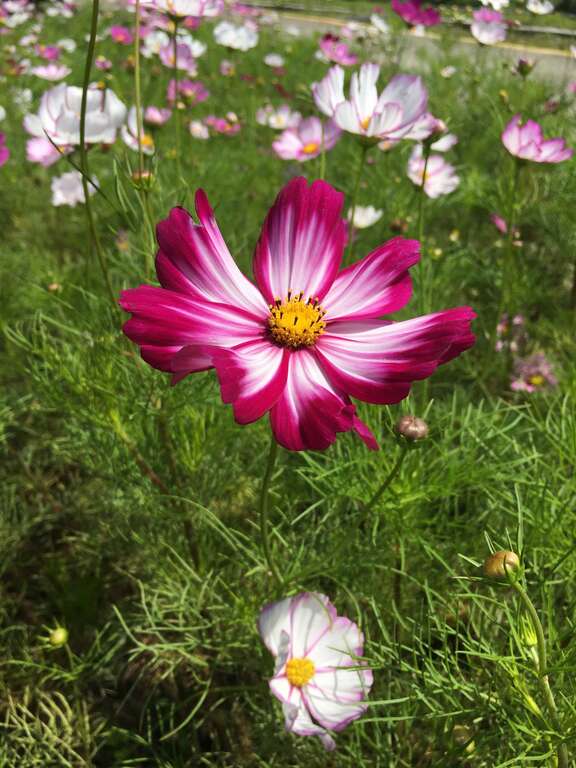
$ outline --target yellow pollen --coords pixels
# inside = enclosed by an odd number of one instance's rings
[[[268,324],[273,340],[280,345],[295,348],[300,348],[314,345],[319,335],[323,333],[326,324],[323,320],[325,313],[319,303],[318,299],[309,298],[305,302],[302,292],[293,296],[289,290],[287,299],[282,303],[280,299],[276,299],[274,304],[270,305],[270,316],[268,320]]]
[[[369,117],[368,117],[364,119],[360,123],[363,130],[367,130],[370,123],[371,118]]]
[[[142,146],[152,148],[154,147],[154,142],[151,136],[147,134],[143,134],[141,137],[141,142]]]
[[[532,385],[537,386],[541,386],[545,383],[544,377],[540,374],[535,374],[529,378],[529,383]]]
[[[319,144],[315,142],[311,142],[306,144],[302,147],[303,154],[313,154],[318,151],[319,145]]]
[[[286,676],[291,685],[298,687],[301,687],[307,684],[315,674],[315,667],[312,661],[307,658],[290,658],[286,665]]]

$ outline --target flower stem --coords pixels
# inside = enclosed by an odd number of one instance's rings
[[[511,585],[518,595],[528,613],[536,635],[537,645],[537,656],[535,660],[540,688],[550,714],[550,719],[557,733],[562,737],[563,728],[558,714],[558,710],[550,684],[547,672],[547,657],[546,644],[543,627],[537,611],[528,594],[519,581],[512,581]],[[563,742],[558,745],[558,768],[569,768],[569,757],[567,745]]]
[[[514,312],[513,301],[514,281],[515,283],[513,250],[514,234],[516,227],[516,208],[517,190],[521,165],[518,159],[514,157],[514,169],[508,216],[508,225],[507,238],[502,271],[502,283],[500,293],[500,299],[498,311],[495,319],[496,323],[494,331],[494,343],[496,339],[497,327],[505,310],[511,319]]]
[[[175,100],[174,104],[175,106],[175,128],[176,150],[176,157],[178,181],[180,180],[181,172],[181,128],[180,111],[178,107],[179,93],[179,74],[177,56],[178,51],[177,47],[178,43],[178,19],[174,17],[173,21],[172,44],[173,48],[174,68]]]
[[[401,452],[387,477],[365,507],[365,512],[370,512],[375,506],[396,477],[401,469],[404,460],[408,451],[407,444],[403,444],[401,448]]]
[[[365,144],[361,144],[361,154],[354,186],[352,197],[351,214],[349,226],[349,248],[347,262],[351,263],[353,259],[354,247],[354,233],[355,235],[354,221],[357,203],[357,198],[361,179],[365,165],[367,153],[370,147]]]
[[[428,143],[424,143],[424,164],[418,199],[417,234],[417,238],[420,244],[420,259],[418,271],[419,281],[419,309],[421,315],[426,314],[428,307],[426,287],[427,280],[425,274],[427,264],[424,258],[423,248],[424,240],[424,209],[425,187],[427,172],[431,149]]]
[[[269,538],[269,489],[276,462],[278,451],[278,445],[273,435],[271,438],[270,448],[266,467],[262,482],[259,503],[259,511],[261,538],[262,547],[264,556],[269,569],[277,583],[281,586],[284,583],[282,577],[273,559],[271,549]]]
[[[108,294],[113,303],[116,304],[116,299],[112,287],[105,257],[99,237],[91,205],[89,190],[89,181],[90,175],[85,141],[86,127],[87,98],[96,40],[98,24],[99,8],[99,0],[93,0],[90,34],[84,72],[80,117],[79,141],[80,163],[86,212],[91,237],[99,262]]]

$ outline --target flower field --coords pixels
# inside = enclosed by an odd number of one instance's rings
[[[4,0],[0,6],[0,345],[0,545],[1,551],[0,768],[195,768],[203,766],[366,768],[567,768],[576,764],[576,474],[576,170],[576,20],[568,2],[492,0],[471,5],[413,0],[320,2],[297,9],[215,0],[131,0],[122,4]]]

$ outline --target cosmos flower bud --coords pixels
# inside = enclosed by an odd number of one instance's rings
[[[494,553],[486,558],[483,568],[485,576],[492,579],[503,579],[514,574],[519,570],[520,564],[520,560],[518,556],[515,552],[502,550]]]
[[[398,435],[403,437],[410,442],[414,442],[422,440],[428,436],[429,428],[427,423],[421,418],[410,415],[405,415],[399,419],[395,426],[395,430]]]
[[[520,617],[520,637],[523,644],[529,648],[537,646],[538,641],[534,626],[528,615],[524,614]]]
[[[520,75],[522,78],[526,78],[530,74],[534,67],[536,62],[531,59],[520,58],[517,62],[515,67],[513,71]]]
[[[150,189],[154,183],[155,179],[154,175],[151,171],[147,170],[141,171],[137,170],[132,173],[132,181],[135,188],[140,189]]]
[[[68,631],[63,627],[57,627],[51,631],[49,637],[49,641],[52,646],[56,648],[61,647],[67,644],[68,638]]]

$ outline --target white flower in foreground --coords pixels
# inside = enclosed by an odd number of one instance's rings
[[[65,173],[60,176],[53,178],[51,183],[52,201],[52,206],[60,206],[64,205],[74,207],[79,203],[84,203],[85,199],[82,181],[82,176],[80,172],[74,170]],[[96,190],[91,184],[88,184],[89,195],[93,195]],[[94,179],[95,183],[98,180]]]
[[[420,187],[424,179],[424,191],[427,196],[434,199],[452,192],[458,187],[460,180],[453,166],[446,161],[441,155],[431,154],[426,165],[421,145],[416,145],[409,159],[407,171],[407,175],[414,184]]]
[[[370,227],[379,221],[383,215],[383,211],[375,208],[376,207],[369,205],[371,206],[356,206],[354,212],[353,229],[362,229]],[[349,209],[347,216],[348,221],[350,221],[352,217],[352,211]]]
[[[214,39],[219,44],[235,50],[246,51],[256,46],[258,42],[258,32],[254,27],[248,24],[238,25],[233,24],[227,21],[221,21],[214,29]]]
[[[509,6],[509,0],[481,0],[482,5],[490,7],[497,11],[499,11]]]
[[[2,122],[6,117],[6,109],[2,106],[0,106],[0,122]]]
[[[426,112],[428,95],[420,76],[398,75],[394,76],[379,97],[376,86],[381,67],[372,63],[364,63],[358,72],[353,73],[350,85],[350,97],[347,101],[344,96],[344,70],[338,65],[331,68],[323,80],[312,85],[312,91],[317,107],[325,114],[332,117],[341,129],[368,138],[381,138],[398,139],[403,138]]]
[[[555,8],[554,4],[548,0],[527,0],[526,6],[527,10],[537,15],[546,15],[554,12]]]
[[[50,81],[58,81],[67,77],[72,71],[69,67],[53,62],[48,63],[50,64],[33,67],[30,71],[32,74],[42,79]]]
[[[57,44],[58,47],[67,52],[72,53],[76,50],[77,46],[76,41],[70,38],[65,38],[58,41]]]
[[[351,722],[363,715],[367,707],[365,699],[373,681],[372,670],[362,666],[357,658],[363,654],[363,636],[356,624],[344,617],[338,617],[336,610],[325,595],[314,593],[303,593],[265,606],[260,615],[258,625],[262,640],[275,658],[274,675],[269,684],[273,694],[282,702],[286,728],[290,732],[304,736],[317,735],[328,750],[335,749],[335,743],[330,733],[342,730]]]

